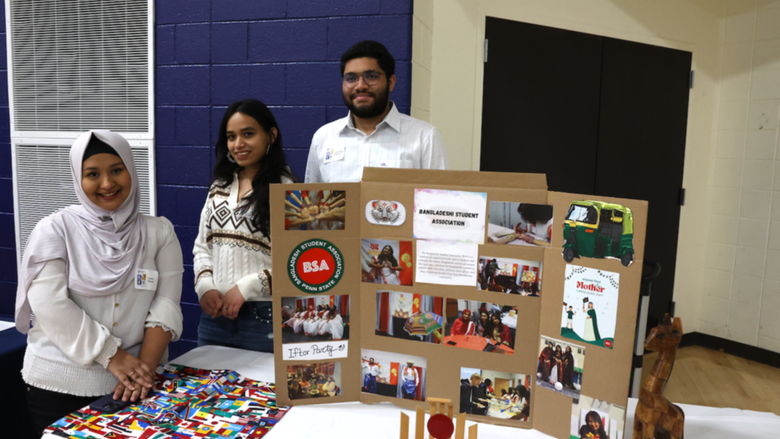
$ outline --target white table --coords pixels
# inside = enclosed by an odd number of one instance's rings
[[[399,408],[389,403],[373,404],[349,403],[297,406],[288,412],[280,423],[276,425],[266,437],[272,439],[315,437],[319,439],[346,439],[350,438],[399,439],[399,414],[403,412],[410,416],[410,432],[414,427],[414,412]],[[780,417],[773,414],[735,409],[726,409],[680,404],[686,415],[685,439],[708,439],[717,438],[740,439],[762,439],[775,437],[780,429]],[[221,347],[208,346],[195,349],[170,362],[193,367],[212,369],[232,369],[249,378],[262,381],[274,381],[272,355]],[[479,438],[484,439],[522,438],[535,439],[547,439],[552,437],[534,430],[526,430],[479,423]],[[625,439],[632,439],[633,416],[637,400],[629,399]],[[467,427],[474,422],[466,421]]]

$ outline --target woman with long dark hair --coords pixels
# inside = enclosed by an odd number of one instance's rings
[[[580,437],[583,439],[609,439],[604,427],[603,422],[599,414],[594,411],[590,411],[586,414],[585,423],[580,429]]]
[[[502,313],[496,310],[491,317],[491,324],[486,335],[489,338],[499,344],[503,344],[512,348],[512,340],[509,328],[502,323]]]
[[[379,283],[397,285],[401,284],[400,279],[397,272],[402,270],[394,256],[394,252],[392,246],[386,245],[378,256],[372,261],[368,265],[378,271],[375,282]]]
[[[249,99],[231,104],[226,111],[220,126],[215,151],[217,161],[214,170],[214,179],[201,215],[199,231],[194,247],[195,289],[203,309],[198,334],[198,346],[213,344],[267,352],[273,352],[271,297],[271,265],[269,184],[295,182],[295,178],[286,163],[282,141],[282,134],[273,115],[266,105],[257,100]]]

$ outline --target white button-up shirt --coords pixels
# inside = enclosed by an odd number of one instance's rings
[[[448,169],[448,157],[442,137],[438,130],[427,122],[413,118],[399,112],[393,103],[389,112],[373,133],[367,135],[355,127],[350,113],[346,117],[324,125],[314,134],[309,153],[305,177],[305,183],[332,182],[357,182],[361,180],[364,166],[376,167],[431,169]]]

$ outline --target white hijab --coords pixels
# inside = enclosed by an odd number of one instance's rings
[[[30,326],[31,309],[27,297],[27,293],[32,283],[47,261],[61,259],[66,262],[69,293],[92,297],[106,296],[117,293],[128,287],[135,277],[135,268],[140,266],[144,254],[146,238],[146,225],[144,217],[139,211],[140,203],[140,193],[137,176],[130,145],[122,136],[107,130],[93,130],[79,136],[70,150],[71,171],[76,194],[81,204],[66,207],[42,219],[29,236],[19,272],[15,314],[16,328],[26,334]],[[82,164],[85,151],[93,135],[114,149],[122,160],[131,177],[132,187],[127,198],[119,208],[113,211],[104,210],[90,201],[82,188]]]

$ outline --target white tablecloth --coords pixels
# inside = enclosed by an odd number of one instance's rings
[[[288,412],[280,423],[276,425],[266,437],[272,439],[315,437],[319,439],[347,439],[351,438],[398,439],[400,414],[405,411],[410,417],[410,433],[414,430],[414,412],[396,407],[390,403],[373,404],[349,403],[297,406]],[[685,439],[762,439],[775,437],[780,429],[780,417],[773,414],[735,409],[726,409],[680,404],[686,415]],[[196,349],[170,362],[193,367],[212,369],[232,369],[249,378],[264,381],[274,381],[272,355],[221,347],[208,346]],[[479,423],[479,438],[484,439],[522,438],[535,439],[544,439],[552,437],[534,430],[526,430]],[[626,434],[625,439],[632,439],[633,416],[637,400],[629,399]],[[467,426],[474,424],[467,420]]]

